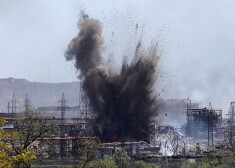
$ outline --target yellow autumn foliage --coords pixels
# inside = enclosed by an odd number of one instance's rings
[[[25,165],[29,166],[35,159],[36,161],[36,155],[35,151],[31,150],[24,150],[19,153],[14,152],[14,151],[11,146],[12,145],[7,144],[7,140],[11,139],[11,140],[16,138],[20,135],[19,134],[18,132],[14,132],[10,133],[7,132],[1,128],[0,129],[0,168],[14,168],[19,166],[21,167],[23,167],[19,165]],[[2,126],[6,124],[7,122],[6,120],[2,119],[0,119],[0,126]]]

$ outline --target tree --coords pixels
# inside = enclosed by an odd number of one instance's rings
[[[32,162],[38,158],[41,154],[38,149],[34,143],[35,142],[39,142],[43,137],[47,136],[53,131],[54,127],[48,124],[48,119],[42,115],[43,114],[38,111],[34,110],[28,110],[23,112],[16,116],[14,126],[14,132],[8,134],[11,135],[7,137],[7,142],[8,140],[9,145],[11,145],[10,151],[11,155],[15,157],[17,161],[14,161],[14,167],[25,167],[23,168],[31,167]]]
[[[98,148],[100,144],[99,145],[99,140],[94,138],[90,138],[92,139],[87,139],[81,140],[79,146],[78,150],[78,154],[80,158],[81,161],[80,162],[77,166],[77,168],[84,168],[88,167],[88,164],[94,160],[98,154],[99,153]]]
[[[147,163],[143,161],[136,161],[135,163],[135,167],[138,168],[156,168],[158,167],[152,164],[148,163]]]
[[[115,162],[113,158],[106,156],[105,155],[103,159],[101,159],[95,160],[88,163],[87,166],[89,168],[118,168],[118,167]]]
[[[174,131],[173,132],[172,134],[173,136],[170,141],[171,146],[171,150],[172,150],[174,156],[177,155],[178,155],[179,151],[179,150],[181,146],[179,142],[179,136],[178,132]]]
[[[9,143],[7,142],[16,140],[16,138],[21,134],[18,132],[14,132],[8,133],[2,128],[0,128],[0,168],[7,168],[26,167],[30,167],[30,166],[35,159],[36,161],[36,155],[35,151],[31,150],[23,150],[18,153],[15,152],[9,144]],[[0,126],[2,126],[6,124],[7,122],[6,120],[2,119],[0,119]]]
[[[118,168],[127,168],[129,164],[130,158],[127,154],[127,152],[123,150],[117,150],[119,151],[115,151],[114,156],[114,160],[115,162],[118,166]]]
[[[17,137],[18,138],[13,139],[10,141],[13,148],[16,153],[16,154],[20,154],[23,151],[31,149],[33,147],[32,144],[37,141],[49,135],[51,135],[55,128],[55,127],[49,124],[47,118],[43,116],[41,112],[34,110],[28,110],[22,113],[21,113],[16,117],[15,122],[15,131],[19,133]],[[36,153],[39,155],[39,152]]]
[[[231,153],[234,159],[235,159],[235,138],[234,127],[229,126],[223,130],[223,133],[224,143],[226,147]]]
[[[215,151],[211,153],[206,154],[208,155],[206,156],[203,165],[204,163],[204,167],[213,168],[218,168],[223,164],[221,158],[222,157],[215,152],[217,151]]]

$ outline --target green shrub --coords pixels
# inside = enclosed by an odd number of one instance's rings
[[[158,167],[152,164],[148,163],[147,163],[143,161],[136,161],[135,163],[135,167],[138,168],[156,168]]]
[[[114,155],[114,160],[118,167],[119,168],[128,168],[129,162],[130,162],[130,158],[127,154],[126,151],[122,150],[119,150],[115,152]]]

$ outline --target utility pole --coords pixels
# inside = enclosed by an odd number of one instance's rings
[[[14,93],[11,101],[9,102],[8,103],[8,108],[7,106],[8,110],[8,114],[9,113],[11,112],[12,114],[17,112],[17,110],[19,107],[19,103],[16,98],[15,93]]]
[[[213,136],[213,120],[214,110],[212,108],[211,101],[209,104],[208,114],[207,112],[208,122],[208,151],[213,151],[214,147]]]
[[[234,117],[235,113],[234,108],[235,102],[231,102],[230,104],[229,117],[229,121],[228,122],[229,126],[228,124],[229,128],[228,127],[229,134],[229,138],[230,144],[232,144],[234,135]]]
[[[28,97],[28,93],[26,93],[26,98],[25,96],[24,104],[25,112],[28,112],[30,110],[31,106],[30,105],[30,101]]]
[[[80,82],[80,88],[79,103],[79,118],[83,119],[81,120],[86,120],[90,118],[91,118],[89,111],[89,102],[87,97],[82,88],[82,82]]]
[[[191,101],[188,97],[187,102],[187,125],[188,123],[187,127],[187,131],[189,135],[193,137],[194,136],[195,136],[194,128],[193,115],[192,111],[191,107],[192,109]]]
[[[81,122],[82,126],[81,124],[82,129],[85,129],[87,122],[86,124],[87,120],[87,119],[92,118],[89,115],[89,104],[88,99],[82,88],[82,82],[80,82],[80,87],[79,100],[79,104],[78,109],[79,117],[77,118],[81,119],[82,123]]]
[[[65,115],[66,109],[66,105],[67,99],[66,101],[65,96],[63,92],[61,100],[59,101],[60,103],[61,119],[61,122],[63,126],[65,123],[64,124],[65,120]]]
[[[65,152],[66,140],[62,138],[66,137],[65,136],[65,119],[66,105],[67,99],[66,101],[65,96],[63,92],[61,100],[59,101],[60,103],[60,108],[59,106],[61,113],[61,118],[60,133],[60,155],[62,159],[65,155]]]
[[[80,135],[85,135],[90,131],[88,127],[89,119],[93,119],[92,118],[89,112],[89,103],[88,98],[86,94],[82,88],[82,80],[80,83],[79,103],[78,110],[78,125],[80,132],[79,130]]]

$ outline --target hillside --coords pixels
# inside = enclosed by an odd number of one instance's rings
[[[62,95],[62,93],[65,93],[65,98],[66,98],[68,102],[67,101],[68,106],[74,106],[78,105],[79,97],[79,82],[57,83],[48,83],[34,82],[30,82],[24,79],[6,78],[8,79],[0,79],[0,112],[7,112],[7,107],[9,100],[10,102],[14,93],[15,93],[16,98],[19,102],[19,106],[22,108],[24,105],[24,101],[26,93],[28,93],[28,96],[30,100],[31,105],[35,108],[42,106],[58,106],[59,104],[58,100],[59,101]]]

